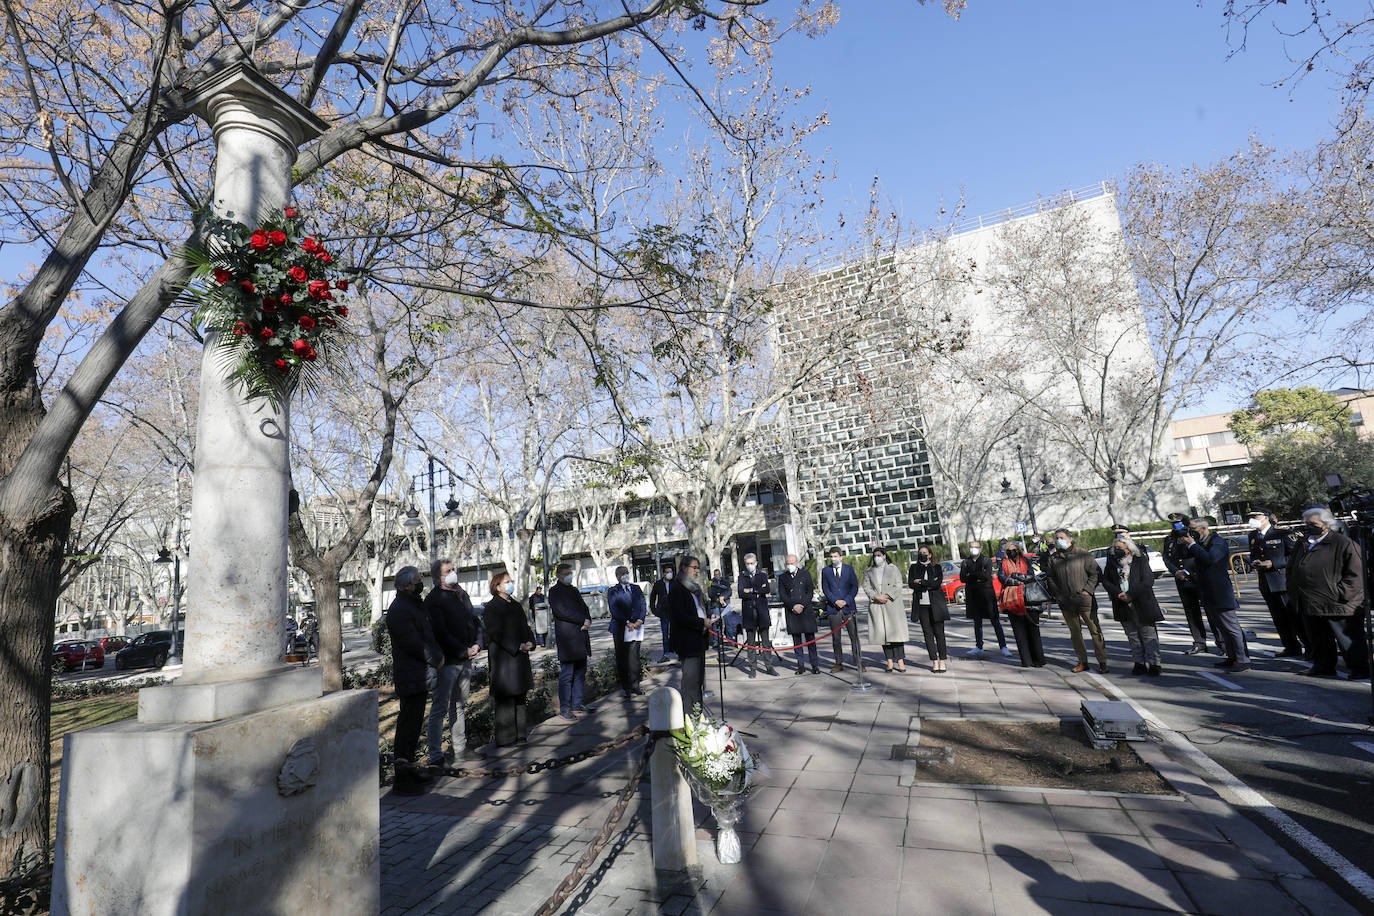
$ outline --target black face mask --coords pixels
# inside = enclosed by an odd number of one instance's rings
[[[1308,522],[1304,524],[1305,531],[1315,536],[1319,536],[1323,533],[1324,529],[1321,525]]]
[[[924,565],[928,565],[930,562],[930,557],[926,555],[918,555],[918,562]]]

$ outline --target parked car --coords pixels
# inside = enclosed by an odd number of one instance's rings
[[[944,577],[942,584],[943,590],[947,600],[956,603],[964,603],[964,597],[965,585],[960,575],[960,563],[946,560],[941,564]],[[1028,553],[1027,557],[1035,571],[1039,571],[1037,555]],[[1003,586],[995,576],[993,582],[994,593],[999,597]],[[993,557],[994,563],[998,562],[997,558]]]
[[[99,640],[99,644],[107,656],[113,656],[120,650],[129,645],[132,641],[131,637],[120,635],[107,636]]]
[[[66,672],[78,669],[84,670],[88,667],[103,668],[105,660],[105,652],[98,643],[81,640],[69,640],[54,645],[52,659],[54,665],[60,664]]]
[[[155,630],[141,634],[128,646],[117,653],[115,657],[115,666],[117,670],[141,667],[163,667],[171,653],[172,645],[172,630]],[[181,633],[178,638],[184,638]]]

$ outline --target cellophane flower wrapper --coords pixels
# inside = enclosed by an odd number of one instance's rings
[[[675,749],[680,767],[695,796],[710,808],[720,829],[717,846],[718,858],[724,863],[738,862],[741,858],[740,842],[735,829],[742,817],[744,802],[752,792],[767,781],[769,772],[764,763],[750,752],[736,731],[729,725],[715,723],[706,713],[687,717],[684,728],[675,734]]]

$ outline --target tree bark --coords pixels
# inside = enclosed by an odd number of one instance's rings
[[[318,566],[318,576],[312,574],[310,578],[316,601],[316,612],[319,624],[318,635],[319,642],[318,653],[323,676],[324,691],[342,690],[342,680],[343,664],[341,646],[341,616],[339,579],[340,569],[338,564],[326,564]]]

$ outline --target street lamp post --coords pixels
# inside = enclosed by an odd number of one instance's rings
[[[173,564],[172,600],[173,604],[171,629],[172,633],[172,643],[169,655],[165,664],[170,665],[178,665],[182,663],[180,643],[178,637],[179,607],[180,601],[180,575],[181,533],[178,525],[174,552],[165,547],[160,548],[155,563],[160,564]]]
[[[1022,476],[1030,526],[1032,535],[1040,532],[1036,520],[1029,477],[1024,460],[1022,446],[1018,443],[1016,450],[1020,471]],[[1001,482],[1001,493],[1004,497],[1012,495],[1011,484],[1004,476]],[[1042,480],[1047,487],[1049,483],[1048,475],[1044,475]]]
[[[436,527],[436,483],[435,479],[436,461],[433,455],[426,452],[427,464],[427,483],[420,488],[428,490],[428,556],[431,568],[437,560]],[[462,517],[453,492],[453,479],[463,479],[444,466],[450,488],[450,496],[446,503],[444,518],[456,520]],[[412,482],[410,502],[403,525],[409,528],[419,527],[422,523],[414,499],[415,486]]]

